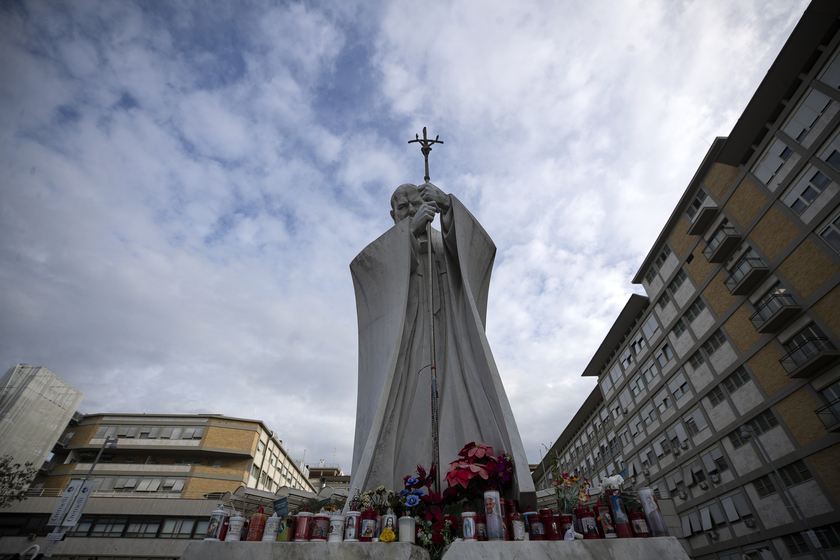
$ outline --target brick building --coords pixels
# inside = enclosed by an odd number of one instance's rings
[[[210,513],[220,502],[232,499],[227,493],[245,486],[269,498],[283,487],[298,493],[314,491],[305,471],[291,458],[276,435],[261,421],[209,415],[93,414],[83,416],[69,426],[53,450],[54,455],[35,480],[28,499],[0,512],[0,555],[20,552],[29,544],[26,537],[33,534],[41,547],[46,544],[43,538],[50,530],[45,524],[71,479],[84,479],[107,438],[118,438],[115,448],[106,447],[91,476],[98,484],[79,524],[68,532],[68,538],[60,544],[54,558],[117,556],[121,558],[178,557],[192,539],[203,539]],[[240,495],[237,507],[249,509]]]
[[[679,520],[678,531],[691,558],[708,559],[840,557],[840,270],[840,3],[816,0],[808,8],[728,137],[716,139],[634,278],[648,294],[632,296],[582,375],[598,378],[598,386],[552,448],[550,456],[560,458],[561,468],[599,480],[613,473],[623,473],[632,487],[650,486],[674,502]],[[533,474],[538,489],[546,487],[550,468],[545,460]]]

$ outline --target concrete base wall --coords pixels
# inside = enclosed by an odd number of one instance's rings
[[[526,558],[533,560],[623,560],[630,558],[658,558],[672,560],[688,560],[689,558],[675,537],[658,537],[660,538],[525,542],[466,542],[453,543],[443,557],[444,560],[507,560],[513,558]],[[191,543],[182,556],[182,560],[407,560],[428,560],[428,553],[420,547],[404,543],[274,543],[250,542],[227,543],[198,541]]]

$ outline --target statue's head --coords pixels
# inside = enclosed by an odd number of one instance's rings
[[[413,184],[407,183],[399,186],[392,195],[391,200],[391,216],[396,224],[408,217],[413,217],[416,212],[424,202],[421,197],[417,186]]]

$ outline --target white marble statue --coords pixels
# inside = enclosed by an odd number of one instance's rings
[[[393,227],[365,248],[350,264],[355,289],[359,331],[359,361],[357,415],[350,492],[371,490],[381,485],[399,492],[403,487],[403,476],[413,475],[419,463],[428,469],[434,456],[431,431],[429,310],[427,300],[428,256],[426,252],[426,225],[440,212],[442,232],[433,229],[435,337],[439,406],[441,480],[463,446],[470,442],[483,442],[492,446],[496,455],[504,451],[512,454],[515,470],[513,493],[519,495],[521,505],[535,505],[533,484],[517,427],[485,334],[485,319],[489,284],[496,248],[487,233],[460,201],[427,181],[418,187],[411,184],[400,185],[391,197]]]

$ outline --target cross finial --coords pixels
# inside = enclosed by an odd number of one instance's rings
[[[439,135],[433,140],[427,139],[427,130],[425,126],[423,129],[423,136],[422,140],[417,133],[416,138],[407,142],[412,143],[417,142],[421,144],[421,152],[423,153],[425,161],[425,172],[424,181],[429,182],[430,180],[428,158],[428,156],[432,149],[432,144],[437,143],[443,144],[444,142],[439,140]]]

